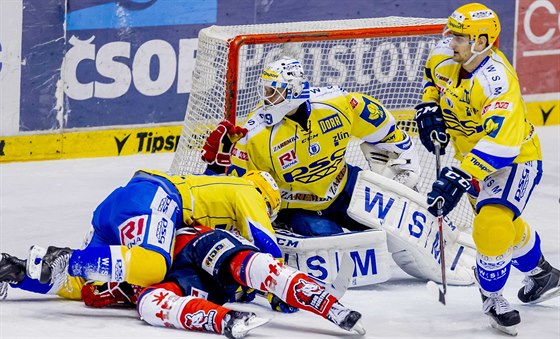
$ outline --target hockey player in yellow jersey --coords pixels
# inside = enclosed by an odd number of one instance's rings
[[[423,98],[417,109],[416,119],[422,144],[434,154],[439,144],[443,153],[448,142],[452,143],[459,166],[443,168],[428,197],[431,213],[437,215],[437,201],[443,202],[443,215],[454,208],[464,192],[468,193],[477,213],[474,220],[473,237],[478,251],[476,270],[482,295],[484,312],[489,315],[492,326],[509,333],[515,333],[515,327],[520,321],[519,313],[510,306],[502,294],[511,265],[525,273],[524,287],[519,290],[518,296],[521,301],[527,303],[541,302],[559,294],[559,272],[542,257],[539,235],[520,217],[530,196],[542,177],[541,152],[539,140],[533,126],[527,119],[527,111],[521,95],[519,81],[513,68],[501,51],[495,46],[500,30],[500,21],[494,11],[479,3],[471,3],[460,7],[449,16],[444,37],[433,49],[425,67]]]
[[[13,287],[45,294],[58,294],[66,298],[79,299],[84,280],[119,283],[124,282],[141,286],[153,285],[163,280],[172,262],[172,252],[176,230],[189,225],[200,225],[227,230],[242,236],[253,243],[259,250],[276,258],[282,257],[270,222],[279,210],[280,200],[278,187],[270,175],[260,171],[249,171],[243,178],[220,176],[184,176],[172,175],[157,171],[141,170],[136,172],[128,184],[115,190],[94,210],[92,222],[93,229],[83,249],[60,248],[52,246],[46,250],[36,245],[31,249],[30,260],[21,260],[4,253],[0,257],[0,298],[6,291],[8,283]]]
[[[231,164],[226,160],[223,164],[229,165],[228,171],[238,176],[255,169],[266,171],[271,174],[280,187],[282,203],[276,223],[287,225],[293,232],[304,235],[323,236],[342,233],[344,227],[350,230],[360,230],[369,229],[348,216],[346,212],[359,168],[346,163],[344,156],[351,137],[363,140],[362,148],[371,166],[387,172],[389,177],[413,188],[419,179],[419,164],[412,139],[403,131],[397,127],[394,118],[381,103],[368,95],[360,93],[347,93],[337,86],[311,87],[305,77],[302,65],[297,59],[282,58],[265,66],[259,84],[262,100],[253,111],[244,126],[248,132],[231,148]],[[213,172],[221,172],[219,152],[215,149],[224,141],[229,144],[224,149],[231,147],[231,139],[222,137],[234,127],[223,121],[222,133],[210,136],[203,150],[203,157]]]

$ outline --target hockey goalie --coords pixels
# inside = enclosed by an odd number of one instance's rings
[[[297,59],[281,58],[265,66],[258,87],[261,100],[242,127],[223,121],[210,133],[202,149],[202,159],[209,165],[207,171],[242,176],[246,171],[255,169],[269,172],[280,187],[282,203],[275,225],[288,231],[278,231],[277,239],[284,252],[287,263],[305,271],[317,279],[326,282],[331,281],[339,269],[343,252],[349,253],[355,267],[351,284],[356,286],[382,282],[390,278],[390,252],[400,267],[415,277],[439,281],[439,246],[433,221],[427,212],[423,197],[412,190],[420,178],[420,167],[413,140],[406,132],[399,128],[390,112],[375,98],[363,93],[349,93],[336,86],[312,87],[306,79],[302,64]],[[458,244],[459,231],[448,222],[448,256],[454,258],[448,279],[449,283],[466,284],[473,283],[466,247]],[[351,138],[361,139],[362,149],[373,171],[390,178],[381,182],[375,174],[346,163],[345,154]]]

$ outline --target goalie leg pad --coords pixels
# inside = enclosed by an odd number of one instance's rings
[[[497,256],[503,254],[513,245],[515,236],[515,230],[513,220],[513,212],[504,206],[498,205],[486,205],[481,208],[478,214],[474,219],[473,234],[473,239],[479,252],[483,255],[488,256]]]
[[[137,308],[139,314],[142,320],[153,326],[168,327],[198,331],[222,333],[222,321],[230,309],[223,307],[201,298],[197,298],[190,296],[183,297],[179,296],[173,291],[160,287],[153,289],[144,291],[140,297]]]
[[[307,274],[316,280],[326,284],[332,283],[340,269],[344,253],[348,253],[352,259],[354,267],[352,277],[349,283],[350,287],[375,284],[387,281],[391,276],[391,262],[387,245],[386,233],[381,230],[370,230],[359,232],[352,232],[320,237],[309,237],[296,235],[279,229],[276,234],[278,244],[284,254],[284,262],[289,265]]]
[[[410,188],[370,171],[363,171],[359,174],[353,193],[348,213],[352,218],[369,227],[386,231],[387,235],[388,249],[392,254],[397,265],[407,273],[417,278],[441,282],[440,254],[438,224],[435,218],[428,212],[425,197]],[[447,273],[446,277],[449,284],[462,285],[469,285],[475,282],[472,268],[475,263],[476,250],[470,234],[460,231],[448,218],[444,218],[444,233],[446,263]]]

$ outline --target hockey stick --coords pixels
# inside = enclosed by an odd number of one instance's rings
[[[343,296],[347,290],[354,271],[354,262],[350,255],[346,252],[343,253],[338,273],[335,279],[330,283],[324,285],[325,291],[333,296],[339,301]],[[266,298],[268,293],[259,291],[258,290],[257,295]],[[322,285],[325,284],[315,279],[313,279]]]
[[[439,302],[446,306],[446,298],[447,286],[446,277],[445,254],[445,247],[443,235],[443,200],[438,198],[437,203],[437,211],[438,233],[439,237],[440,257],[440,261],[442,284],[442,290],[432,281],[428,281],[427,288],[431,291],[437,288]],[[439,178],[441,170],[441,144],[437,138],[432,138],[434,145],[436,160],[436,179]]]

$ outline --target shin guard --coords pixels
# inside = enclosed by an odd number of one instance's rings
[[[236,268],[230,267],[233,271],[244,274],[236,279],[250,287],[263,291],[272,293],[291,306],[306,310],[326,318],[328,313],[332,306],[337,300],[334,296],[326,292],[324,288],[307,275],[274,259],[271,255],[262,253],[253,253],[249,256],[245,255],[242,266]],[[234,259],[233,263],[242,261]]]
[[[142,319],[151,325],[165,327],[171,327],[196,331],[212,332],[222,334],[223,328],[222,322],[225,316],[230,310],[224,307],[215,304],[207,300],[190,296],[184,297],[179,296],[170,289],[160,288],[143,291],[138,303],[137,308],[139,314]]]

